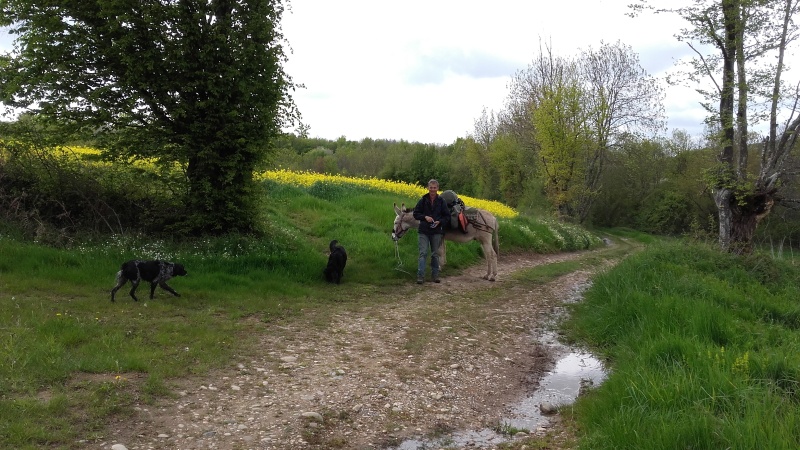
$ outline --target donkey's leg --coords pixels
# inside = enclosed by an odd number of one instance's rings
[[[481,244],[484,256],[486,260],[487,266],[487,274],[483,278],[490,281],[495,281],[496,275],[497,256],[493,248],[491,241],[491,235],[489,235],[489,240],[483,239],[481,240]]]
[[[441,244],[437,250],[437,254],[439,255],[439,263],[440,269],[444,267],[446,263],[446,244],[444,236],[442,238]]]
[[[498,255],[493,246],[489,245],[491,249],[491,257],[489,261],[490,266],[489,269],[491,273],[489,280],[491,281],[495,281],[497,275]]]

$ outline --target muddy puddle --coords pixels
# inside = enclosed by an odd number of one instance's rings
[[[424,450],[443,447],[464,447],[477,448],[488,447],[511,441],[515,433],[522,432],[532,434],[547,428],[557,408],[572,404],[580,394],[582,389],[598,385],[605,380],[607,373],[601,361],[589,353],[563,345],[558,339],[556,334],[549,329],[540,328],[531,331],[537,341],[557,355],[554,367],[540,379],[538,387],[509,408],[505,416],[500,419],[498,429],[490,429],[457,431],[434,439],[410,439],[393,448],[397,450]],[[587,286],[581,286],[567,302],[579,301]],[[563,312],[561,309],[553,319],[553,324]]]

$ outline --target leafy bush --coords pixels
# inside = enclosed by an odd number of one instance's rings
[[[88,162],[64,148],[43,148],[31,143],[2,142],[0,152],[6,157],[0,158],[0,211],[6,219],[17,224],[26,235],[41,242],[57,243],[78,232],[101,232],[108,233],[132,231],[155,232],[163,231],[180,216],[182,209],[179,201],[181,182],[175,177],[124,165]]]

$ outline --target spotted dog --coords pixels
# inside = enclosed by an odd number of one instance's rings
[[[329,245],[330,253],[327,266],[323,272],[327,281],[333,283],[339,284],[342,278],[347,259],[347,255],[345,249],[339,244],[337,240],[332,240]]]
[[[151,286],[150,293],[150,299],[153,299],[155,290],[157,285],[176,296],[181,296],[165,282],[175,276],[185,276],[187,273],[183,265],[164,261],[154,260],[150,261],[132,260],[122,264],[120,269],[116,275],[116,285],[111,291],[111,301],[115,302],[115,293],[130,280],[132,287],[130,291],[130,296],[136,301],[138,301],[135,292],[138,286],[141,281],[149,282]]]

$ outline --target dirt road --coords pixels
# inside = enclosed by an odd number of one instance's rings
[[[533,337],[532,328],[544,326],[554,313],[596,269],[579,270],[540,285],[517,281],[512,274],[523,269],[582,257],[580,253],[552,255],[525,254],[501,255],[497,282],[492,283],[481,279],[486,267],[481,263],[458,276],[445,276],[440,284],[416,285],[412,276],[408,284],[379,299],[354,306],[337,308],[333,314],[313,312],[280,324],[265,324],[260,354],[241,358],[236,365],[203,378],[181,381],[176,399],[138,407],[135,419],[113,425],[110,434],[101,442],[91,443],[92,448],[114,449],[392,449],[409,439],[429,438],[456,430],[473,430],[495,426],[509,406],[535,389],[542,375],[551,368],[555,357]],[[570,437],[555,421],[552,425],[529,432],[551,440],[555,448],[569,447]]]

